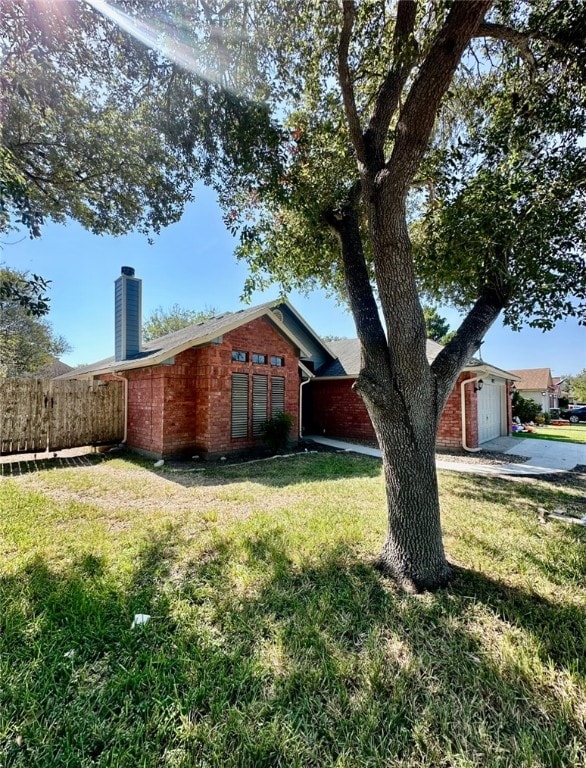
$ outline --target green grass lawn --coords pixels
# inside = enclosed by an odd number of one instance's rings
[[[561,426],[545,425],[534,427],[535,432],[531,433],[515,433],[514,436],[523,438],[552,440],[565,442],[586,443],[586,424],[580,424],[573,426]]]
[[[120,457],[92,467],[51,470],[0,480],[0,765],[4,767],[242,767],[279,766],[357,768],[585,767],[586,763],[586,529],[554,522],[538,524],[537,506],[583,514],[584,480],[516,482],[447,473],[440,477],[446,548],[460,575],[448,590],[419,596],[402,594],[370,566],[386,532],[380,462],[352,455],[319,454],[190,473],[156,472]],[[131,630],[134,613],[152,614],[150,623]]]

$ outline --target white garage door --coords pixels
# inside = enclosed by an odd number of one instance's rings
[[[496,384],[492,384],[485,382],[483,387],[478,393],[478,416],[479,444],[501,436],[501,413],[503,386]]]

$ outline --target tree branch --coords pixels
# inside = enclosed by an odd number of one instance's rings
[[[399,195],[405,195],[425,153],[441,101],[447,90],[465,49],[476,32],[485,14],[491,7],[493,0],[454,0],[447,17],[421,67],[418,75],[409,92],[396,129],[393,151],[386,167],[388,172],[385,177]]]
[[[530,33],[524,33],[502,24],[490,23],[485,21],[480,24],[475,37],[488,37],[509,42],[513,44],[518,49],[519,53],[529,67],[531,79],[533,79],[537,69],[537,61],[529,45],[529,41],[531,37]]]
[[[389,70],[378,92],[374,108],[365,137],[365,143],[372,147],[379,165],[384,164],[384,145],[391,119],[398,106],[401,93],[411,69],[415,42],[412,38],[417,12],[417,2],[413,0],[398,0],[397,14],[393,44],[393,65]],[[413,51],[408,50],[410,39],[413,44]]]
[[[498,316],[505,305],[502,296],[495,290],[486,288],[462,322],[455,336],[443,349],[434,360],[431,366],[432,374],[436,377],[437,387],[437,406],[439,415],[454,385],[461,370],[480,347],[483,338]]]
[[[383,360],[385,366],[390,366],[389,350],[383,327],[381,323],[365,259],[359,225],[358,209],[359,185],[355,189],[356,199],[340,210],[327,212],[323,219],[339,238],[344,269],[346,287],[362,350],[363,366],[360,375],[361,389],[368,389],[369,397],[383,404],[388,393],[382,392],[379,382],[384,381],[384,377],[378,376],[371,366]]]
[[[355,9],[353,0],[343,0],[343,21],[338,48],[338,72],[346,116],[348,122],[350,137],[355,148],[358,160],[362,165],[366,165],[365,145],[355,99],[353,83],[348,60],[349,48],[355,16]]]

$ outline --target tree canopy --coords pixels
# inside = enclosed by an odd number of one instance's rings
[[[447,16],[448,4],[360,2],[351,16],[347,2],[344,16],[336,0],[301,4],[295,15],[285,0],[260,0],[252,4],[156,0],[147,7],[137,0],[124,0],[106,17],[87,4],[15,0],[0,9],[3,111],[0,186],[0,231],[19,224],[38,235],[44,219],[75,218],[94,232],[120,234],[136,228],[150,234],[179,218],[198,178],[217,187],[228,226],[242,238],[239,253],[251,266],[247,292],[275,279],[287,289],[318,284],[346,293],[337,237],[325,221],[358,190],[356,133],[362,127],[368,140],[385,133],[379,150],[390,160],[400,121],[398,111]],[[566,314],[584,316],[584,146],[584,10],[581,4],[541,0],[514,2],[485,3],[485,18],[455,67],[454,80],[437,106],[426,157],[419,158],[409,190],[419,287],[435,298],[469,310],[486,282],[499,274],[505,321],[516,328],[526,321],[546,328]],[[370,276],[375,274],[367,236],[363,244]],[[342,93],[340,76],[353,86],[351,95]],[[375,106],[388,96],[386,111]],[[354,118],[346,116],[350,98]],[[340,73],[341,45],[345,70]]]
[[[251,267],[247,291],[275,280],[286,289],[320,284],[347,296],[362,349],[362,369],[354,387],[365,403],[382,448],[390,530],[379,561],[384,569],[412,588],[436,587],[451,578],[442,543],[434,454],[435,438],[442,410],[460,371],[499,314],[515,329],[526,321],[546,329],[564,315],[586,319],[585,217],[586,7],[560,0],[455,0],[448,2],[361,0],[304,0],[293,7],[287,0],[234,1],[122,0],[116,4],[13,1],[1,8],[3,144],[8,156],[13,195],[2,206],[3,221],[23,220],[22,201],[52,220],[74,217],[94,232],[155,231],[178,218],[198,178],[216,187],[228,227],[241,238],[238,253]],[[426,357],[422,292],[436,301],[449,301],[466,313],[458,331],[430,365]]]
[[[446,343],[446,340],[450,340],[448,336],[450,329],[448,321],[439,314],[438,310],[434,307],[428,305],[423,307],[423,312],[426,328],[427,336],[428,338],[441,343]]]
[[[48,321],[34,316],[26,299],[30,297],[30,304],[34,306],[38,300],[33,286],[35,279],[30,280],[27,274],[0,267],[0,284],[13,286],[15,294],[0,296],[0,377],[16,377],[37,372],[52,359],[70,351],[70,347],[64,337],[56,335]]]
[[[574,376],[569,377],[569,395],[577,402],[582,403],[586,403],[586,367],[579,372],[579,373]]]
[[[200,311],[184,308],[177,304],[175,304],[168,309],[165,309],[161,306],[156,307],[145,320],[143,323],[143,340],[148,341],[181,329],[189,325],[207,320],[217,314],[217,310],[213,308],[207,307]]]

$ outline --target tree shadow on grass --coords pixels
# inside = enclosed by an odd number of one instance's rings
[[[130,574],[111,573],[106,562],[86,555],[58,572],[40,558],[0,582],[2,665],[0,755],[7,766],[258,766],[574,766],[579,764],[579,745],[585,734],[566,677],[585,678],[584,629],[577,606],[557,604],[473,572],[461,571],[452,587],[435,595],[405,596],[347,547],[331,547],[309,562],[296,562],[278,530],[240,540],[218,539],[210,549],[187,563],[176,560],[178,531],[171,529],[144,545]],[[137,611],[152,614],[150,623],[131,631],[130,622]]]
[[[372,478],[381,476],[381,463],[379,459],[354,454],[325,452],[317,454],[302,454],[274,458],[269,460],[246,462],[234,464],[205,466],[193,471],[170,470],[163,467],[158,473],[166,479],[188,487],[199,484],[212,485],[220,485],[244,482],[252,482],[270,487],[280,488],[298,484],[360,477]]]
[[[534,502],[536,506],[543,506],[549,509],[556,507],[578,508],[584,502],[571,492],[582,489],[586,495],[586,482],[578,477],[574,480],[570,486],[557,485],[538,481],[518,483],[510,480],[481,476],[468,476],[460,475],[457,483],[450,484],[450,492],[457,496],[468,500],[506,505],[514,513],[517,505],[526,507],[528,501]]]
[[[0,477],[16,477],[42,471],[65,469],[85,468],[98,465],[112,458],[106,454],[89,452],[73,456],[53,456],[41,454],[33,458],[31,454],[27,454],[21,457],[17,454],[6,458],[0,462]]]

